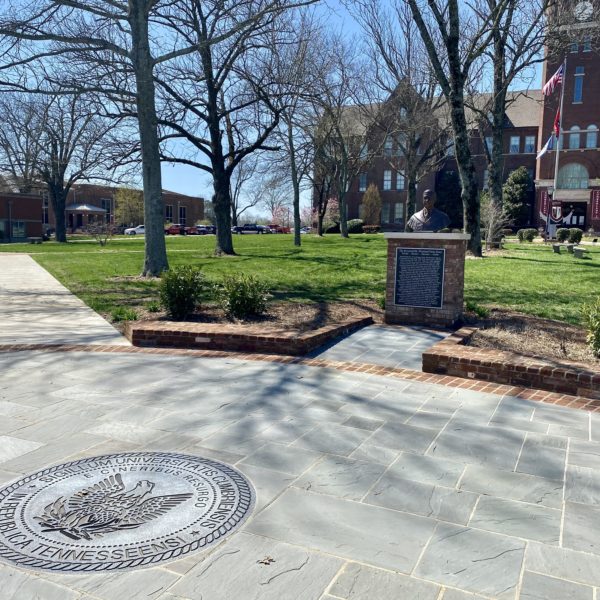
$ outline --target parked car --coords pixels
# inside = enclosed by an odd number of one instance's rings
[[[278,224],[268,224],[268,226],[272,233],[291,233],[291,229],[289,227],[285,227]]]
[[[165,228],[165,235],[184,235],[188,234],[190,229],[184,225],[180,224],[171,224],[169,227]]]
[[[261,234],[266,233],[264,226],[255,224],[246,224],[242,226],[235,226],[231,228],[232,233],[239,234]]]
[[[131,228],[127,228],[124,230],[124,234],[129,235],[135,235],[139,234],[142,235],[145,233],[145,229],[144,225],[140,225]]]
[[[198,235],[216,234],[216,227],[213,225],[196,225],[193,232],[191,231],[189,232]]]
[[[310,227],[303,227],[300,229],[300,233],[302,234],[306,234],[310,233],[311,229]]]

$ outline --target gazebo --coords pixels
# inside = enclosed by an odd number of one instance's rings
[[[104,221],[107,211],[103,208],[98,207],[90,204],[80,203],[75,204],[71,204],[65,207],[65,211],[67,219],[67,226],[70,231],[74,232],[100,220]]]

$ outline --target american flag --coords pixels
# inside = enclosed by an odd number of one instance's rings
[[[552,77],[548,81],[542,89],[543,95],[547,96],[552,94],[557,85],[561,84],[563,80],[564,62]]]

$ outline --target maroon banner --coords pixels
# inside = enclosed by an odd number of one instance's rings
[[[592,193],[592,198],[591,217],[592,221],[600,221],[600,190],[593,190]]]
[[[546,217],[548,215],[549,211],[549,197],[547,191],[542,191],[541,193],[540,206],[540,210],[542,214]]]

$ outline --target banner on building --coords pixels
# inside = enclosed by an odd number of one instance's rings
[[[550,205],[549,196],[546,190],[541,191],[540,202],[539,216],[541,221],[546,222],[548,213],[549,215]]]
[[[592,198],[591,217],[592,221],[600,221],[600,190],[593,190],[592,193]]]

